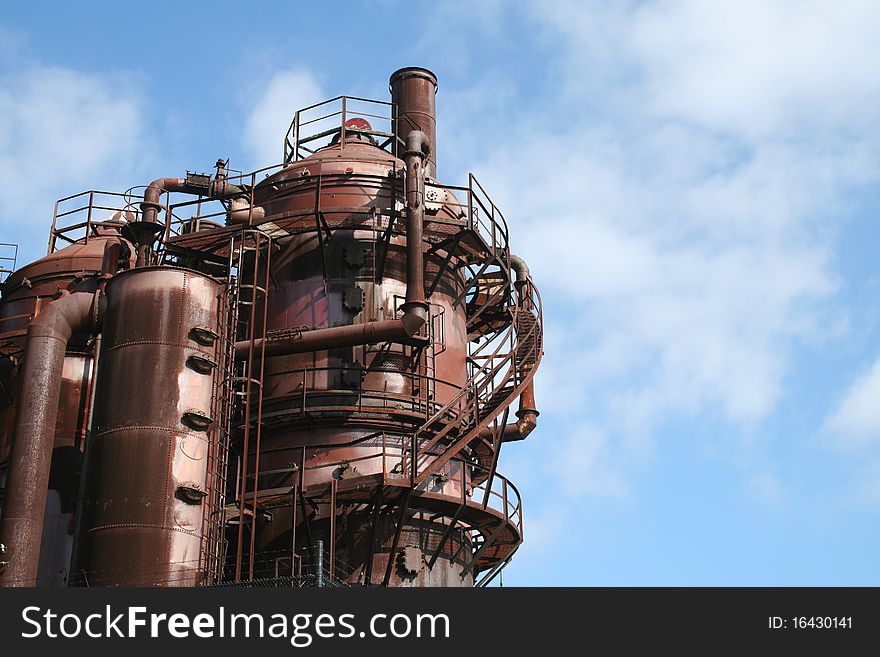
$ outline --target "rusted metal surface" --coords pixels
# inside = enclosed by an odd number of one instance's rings
[[[8,280],[0,306],[0,362],[2,366],[0,400],[0,489],[5,488],[5,474],[8,467],[15,429],[15,418],[20,399],[21,367],[27,356],[25,349],[27,326],[54,299],[66,293],[93,293],[99,288],[102,272],[118,270],[130,256],[129,249],[117,230],[108,229],[86,242],[74,244],[21,268]],[[82,449],[87,435],[94,369],[93,348],[89,335],[76,335],[68,345],[60,375],[61,388],[57,410],[49,482],[49,486],[60,520],[46,521],[41,551],[55,556],[51,562],[57,565],[69,560],[73,528],[72,518],[76,510]],[[64,568],[52,566],[55,574],[47,579],[41,573],[40,582],[57,584],[67,573],[66,562]]]
[[[371,586],[470,586],[490,582],[522,542],[522,512],[518,492],[496,469],[502,444],[527,437],[537,424],[533,379],[544,350],[540,299],[525,262],[510,253],[506,220],[473,176],[463,188],[436,181],[436,77],[426,69],[406,68],[391,75],[391,104],[343,96],[297,112],[286,137],[283,163],[243,175],[218,160],[215,174],[156,180],[106,220],[96,192],[89,192],[86,220],[69,227],[58,222],[73,212],[56,207],[49,258],[33,266],[40,289],[51,283],[56,260],[70,289],[70,257],[52,245],[85,230],[78,245],[91,259],[79,285],[106,290],[107,319],[96,366],[88,349],[71,355],[64,383],[79,406],[60,410],[56,440],[64,450],[88,442],[73,582],[91,585],[186,585],[276,577],[321,562],[329,580]],[[21,319],[38,315],[42,297],[21,292],[31,280],[16,274],[0,308],[0,336],[20,341]],[[16,365],[0,366],[0,384],[16,398]],[[311,135],[306,111],[313,108],[325,122]],[[88,415],[92,369],[97,369],[93,416]],[[185,202],[171,204],[174,193],[190,195]],[[518,399],[517,422],[507,422]]]
[[[219,333],[223,295],[222,284],[201,274],[165,267],[135,269],[117,276],[106,286],[107,301],[92,434],[88,449],[75,575],[92,585],[191,585],[204,582],[203,537],[207,521],[203,498],[210,493],[207,458],[214,416],[220,349],[216,341],[208,346],[197,340],[193,329],[212,328]],[[194,364],[196,358],[216,364],[207,370]]]
[[[435,75],[426,69],[415,67],[401,68],[391,75],[389,82],[393,104],[397,111],[394,130],[398,139],[405,141],[408,134],[414,130],[424,132],[430,145],[430,151],[426,164],[426,172],[429,177],[436,178],[437,149],[436,138],[436,106],[437,80]]]
[[[20,398],[17,405],[14,442],[9,464],[3,513],[0,523],[0,541],[7,547],[9,565],[0,572],[0,584],[7,586],[33,586],[36,580],[55,433],[62,382],[62,373],[68,341],[74,333],[94,330],[96,323],[96,297],[90,294],[76,293],[64,296],[46,306],[29,326],[25,348],[27,355],[23,366]]]

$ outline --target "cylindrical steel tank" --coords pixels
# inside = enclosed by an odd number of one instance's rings
[[[424,419],[427,412],[451,400],[467,382],[467,335],[465,305],[460,299],[465,283],[460,267],[443,265],[443,256],[429,252],[425,258],[426,281],[439,277],[430,297],[429,343],[423,347],[389,344],[350,347],[268,358],[265,368],[262,418],[266,424],[260,452],[262,472],[304,465],[302,483],[305,487],[327,483],[340,476],[338,462],[348,459],[358,476],[380,474],[395,467],[406,448],[403,437]],[[337,227],[330,235],[306,231],[275,239],[280,248],[272,257],[272,287],[268,299],[268,332],[282,332],[293,327],[323,328],[399,318],[407,287],[406,237],[403,225],[404,196],[402,175],[404,164],[360,134],[346,134],[344,143],[337,142],[267,178],[255,189],[255,202],[266,209],[266,222],[316,208]],[[373,584],[383,579],[394,533],[393,512],[372,519],[369,513],[348,509],[336,530],[351,534],[351,540],[336,540],[346,553],[338,555],[352,570],[344,575],[350,583],[363,583],[369,570]],[[442,556],[431,569],[404,576],[393,568],[390,584],[406,586],[471,586],[471,575],[459,576],[470,553],[469,538],[459,532],[445,543]],[[405,522],[399,545],[437,545],[447,528],[446,520],[415,517]],[[275,509],[272,522],[258,528],[258,545],[265,554],[283,548],[290,540],[290,507]],[[444,468],[444,481],[434,491],[460,499],[471,474],[455,460]],[[450,204],[436,203],[426,221],[434,238],[458,230],[441,222],[460,218],[450,194]],[[328,510],[322,507],[310,522],[310,536],[329,531]],[[385,226],[377,224],[371,213],[398,216],[397,223],[384,241]],[[260,488],[272,487],[271,477],[260,477]],[[301,528],[297,540],[307,547],[308,536]]]
[[[173,267],[150,267],[131,270],[114,277],[106,286],[106,308],[92,435],[87,450],[82,513],[78,537],[76,576],[89,585],[191,585],[205,582],[205,558],[202,541],[209,520],[206,501],[214,474],[209,471],[209,450],[216,418],[221,364],[225,295],[225,285],[207,276]]]

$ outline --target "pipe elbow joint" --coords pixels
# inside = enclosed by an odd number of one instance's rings
[[[411,301],[403,304],[404,315],[401,319],[405,331],[408,337],[414,337],[428,321],[428,312],[429,310],[428,303],[423,301]]]
[[[66,342],[74,333],[87,329],[93,329],[98,325],[99,317],[99,305],[96,294],[79,292],[71,294],[67,293],[44,307],[41,311],[31,322],[28,328],[28,335],[36,337],[43,337],[59,339]]]
[[[516,424],[518,433],[522,439],[526,438],[537,426],[537,419],[539,412],[534,409],[522,409],[517,412],[518,420]]]
[[[516,283],[522,283],[531,280],[530,272],[527,264],[524,259],[514,254],[510,254],[509,262],[511,269],[516,273]]]
[[[174,191],[181,188],[185,184],[185,180],[178,178],[169,178],[159,178],[151,182],[147,187],[144,193],[144,199],[140,206],[143,213],[143,221],[156,224],[158,212],[162,207],[161,200],[162,193],[168,191]]]
[[[411,130],[406,137],[406,151],[403,155],[417,155],[425,158],[430,153],[431,145],[428,136],[423,132],[419,130]]]

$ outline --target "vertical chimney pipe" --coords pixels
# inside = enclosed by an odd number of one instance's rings
[[[405,142],[408,135],[414,130],[424,132],[431,147],[425,165],[425,174],[432,178],[436,178],[436,157],[437,151],[436,128],[436,105],[437,79],[434,73],[426,69],[418,67],[407,67],[395,71],[390,77],[389,83],[395,115],[394,132],[400,142]]]

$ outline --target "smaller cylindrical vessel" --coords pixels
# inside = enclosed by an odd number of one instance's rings
[[[162,586],[203,584],[206,575],[204,537],[210,519],[207,500],[215,480],[209,456],[217,416],[218,388],[222,373],[222,341],[225,294],[224,283],[189,270],[166,267],[132,269],[111,279],[106,288],[107,301],[92,434],[86,453],[82,514],[78,536],[76,578],[90,585]]]

